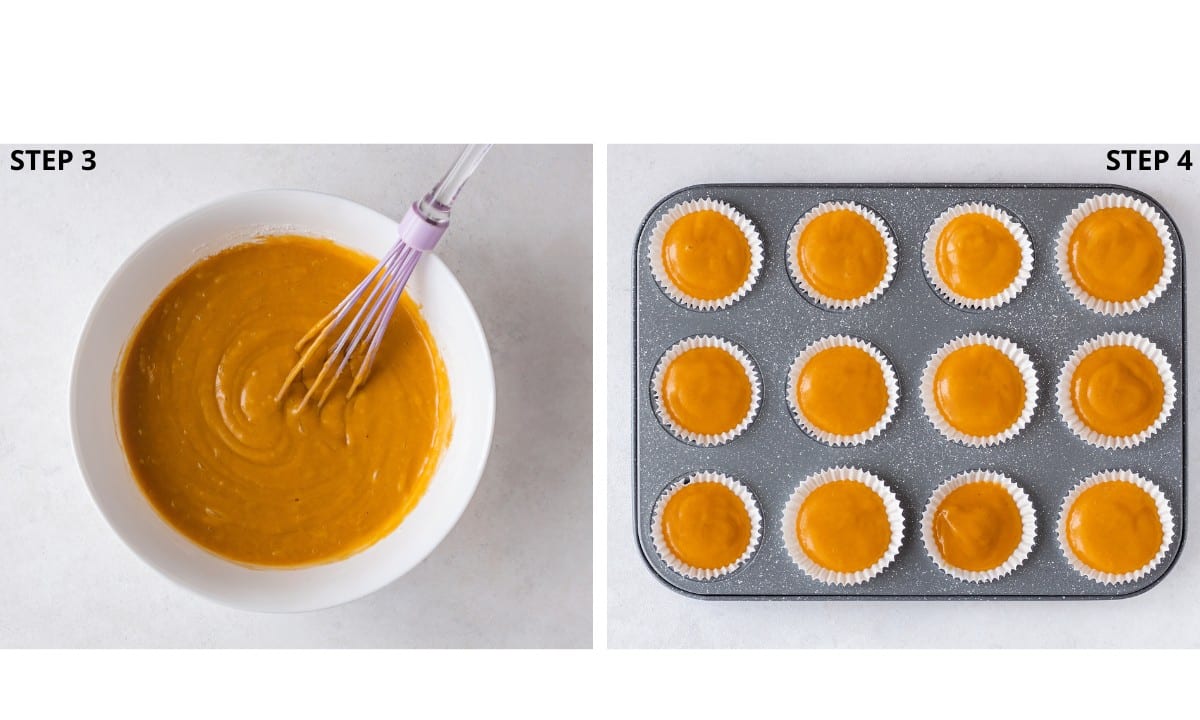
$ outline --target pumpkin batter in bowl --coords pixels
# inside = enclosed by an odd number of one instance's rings
[[[308,369],[279,406],[273,400],[297,355],[293,344],[373,268],[375,260],[327,241],[297,236],[276,236],[230,248],[193,265],[157,298],[128,343],[118,377],[118,422],[121,441],[134,477],[151,505],[172,527],[207,550],[241,564],[270,567],[298,567],[339,560],[368,547],[393,531],[420,500],[450,438],[452,424],[448,378],[434,340],[415,303],[406,294],[391,321],[371,377],[349,403],[336,391],[322,408],[295,409],[316,367]]]

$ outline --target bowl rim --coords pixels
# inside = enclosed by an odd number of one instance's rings
[[[356,212],[369,213],[398,227],[398,222],[384,213],[340,195],[298,188],[265,188],[224,195],[201,205],[163,224],[138,245],[111,273],[92,303],[77,335],[68,388],[68,411],[72,448],[76,463],[93,504],[109,528],[134,555],[162,577],[191,593],[223,606],[239,610],[283,614],[317,611],[345,604],[363,598],[395,582],[426,560],[441,544],[458,523],[473,499],[487,465],[494,438],[496,393],[495,376],[490,345],[473,303],[450,268],[434,253],[427,254],[422,260],[440,266],[452,289],[464,297],[469,328],[483,346],[481,376],[486,381],[487,393],[472,398],[484,415],[485,432],[479,444],[482,449],[469,469],[468,490],[461,505],[448,514],[449,520],[440,534],[416,560],[398,573],[327,601],[292,605],[286,608],[272,606],[268,603],[236,602],[232,598],[195,586],[171,568],[144,555],[124,530],[115,523],[106,510],[86,464],[80,446],[81,431],[78,404],[80,376],[84,363],[85,341],[93,331],[102,302],[118,287],[118,279],[127,274],[129,266],[163,235],[196,216],[251,196],[312,197],[352,207]],[[292,568],[260,568],[264,572],[288,572]],[[186,538],[190,542],[220,559],[229,561]],[[167,278],[164,289],[174,278]],[[335,565],[340,560],[322,565]],[[130,481],[137,482],[129,472]]]

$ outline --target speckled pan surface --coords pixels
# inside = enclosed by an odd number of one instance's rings
[[[731,599],[1056,599],[1129,597],[1149,588],[1170,572],[1181,546],[1186,525],[1185,488],[1185,297],[1182,240],[1167,208],[1135,189],[1103,185],[789,185],[719,184],[688,187],[666,197],[650,210],[639,231],[634,256],[634,494],[637,542],[652,571],[674,589],[699,597]],[[1179,263],[1167,292],[1147,310],[1112,319],[1092,312],[1073,299],[1057,275],[1052,248],[1068,212],[1092,194],[1120,191],[1153,204],[1168,221]],[[896,561],[872,581],[853,587],[826,586],[805,576],[786,555],[780,527],[783,507],[793,488],[811,473],[835,465],[855,465],[879,475],[898,495],[905,515],[905,538]],[[1125,330],[1145,335],[1162,349],[1176,373],[1180,401],[1162,429],[1140,447],[1119,450],[1096,450],[1074,436],[1058,415],[1053,388],[1062,364],[1079,343],[1104,332]],[[927,358],[946,341],[975,330],[1008,337],[1031,354],[1039,379],[1038,404],[1030,424],[1015,438],[991,448],[966,447],[944,439],[923,415],[919,394],[920,375]],[[1054,534],[1060,502],[1074,484],[1096,471],[1129,468],[1160,484],[1178,520],[1166,560],[1139,582],[1106,587],[1076,574],[1061,555]],[[979,468],[1003,472],[1027,490],[1037,513],[1037,537],[1030,557],[1013,573],[992,583],[968,585],[937,569],[921,542],[919,517],[932,490],[953,474]],[[677,305],[656,285],[647,260],[646,242],[655,219],[674,203],[706,197],[728,201],[753,221],[764,241],[764,270],[748,296],[725,310],[699,313]],[[825,446],[801,431],[789,413],[785,392],[789,363],[809,342],[839,332],[861,338],[877,346],[894,365],[900,381],[901,400],[892,424],[875,440],[848,449]],[[742,436],[723,446],[704,448],[682,443],[663,428],[653,410],[649,384],[656,361],[674,342],[695,334],[714,334],[738,344],[750,354],[761,373],[764,393],[758,416]],[[787,237],[799,217],[822,201],[857,201],[882,216],[895,236],[899,255],[896,276],[883,296],[861,309],[845,311],[824,310],[804,299],[788,275],[784,253]],[[674,480],[697,469],[725,472],[747,485],[758,501],[763,515],[763,539],[753,557],[739,570],[716,581],[693,581],[673,573],[654,552],[649,525],[656,497]],[[1029,232],[1035,256],[1031,281],[1014,301],[994,311],[968,311],[955,308],[936,294],[922,272],[921,245],[928,227],[947,207],[972,200],[995,204],[1013,214]]]

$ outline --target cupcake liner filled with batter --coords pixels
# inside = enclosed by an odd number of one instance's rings
[[[952,577],[969,582],[991,582],[1011,573],[1024,562],[1031,552],[1036,536],[1035,512],[1029,497],[1023,489],[1005,475],[991,471],[977,470],[958,474],[940,485],[933,493],[926,505],[922,520],[921,532],[927,553],[937,566]]]
[[[747,562],[756,550],[761,536],[761,514],[754,498],[746,486],[725,474],[705,471],[693,473],[671,484],[661,495],[654,508],[651,521],[651,535],[657,553],[674,572],[695,580],[713,580],[729,574]]]
[[[859,204],[851,202],[823,202],[802,216],[793,229],[786,245],[787,262],[790,275],[803,294],[821,307],[840,310],[858,308],[878,298],[889,286],[895,274],[897,259],[897,249],[891,231],[877,213]]]
[[[1170,506],[1164,494],[1156,484],[1129,470],[1099,472],[1078,483],[1066,496],[1061,507],[1057,530],[1060,549],[1072,568],[1085,577],[1106,585],[1135,582],[1154,570],[1163,560],[1174,536],[1174,521]]]
[[[944,437],[971,446],[982,447],[995,445],[1015,437],[1030,421],[1037,403],[1037,377],[1030,358],[1024,350],[1010,340],[979,333],[959,337],[939,348],[927,362],[922,375],[922,403],[926,416]]]
[[[748,218],[728,203],[708,198],[688,201],[672,206],[657,220],[649,240],[649,259],[652,275],[665,293],[674,301],[693,310],[710,311],[726,308],[745,296],[755,284],[763,264],[762,243],[757,230]]]
[[[922,249],[922,260],[927,279],[940,295],[959,307],[978,310],[995,309],[1013,300],[1026,285],[1032,273],[1033,253],[1028,235],[1023,226],[1008,212],[990,204],[974,202],[956,205],[943,212],[929,228]]]
[[[1057,238],[1055,250],[1059,276],[1073,297],[1092,311],[1111,316],[1125,315],[1145,309],[1159,298],[1171,282],[1176,262],[1171,232],[1159,211],[1145,201],[1117,193],[1106,193],[1089,198],[1074,208],[1065,220]]]
[[[784,506],[781,531],[786,549],[793,562],[808,576],[824,584],[844,586],[865,583],[878,575],[893,562],[903,542],[903,513],[897,497],[885,483],[870,472],[854,467],[838,466],[812,474],[795,489]]]
[[[862,444],[878,436],[892,421],[899,399],[899,387],[895,372],[890,362],[876,347],[862,340],[844,335],[836,335],[819,339],[808,346],[793,361],[788,374],[787,399],[793,418],[804,431],[821,442],[835,446]]]
[[[1057,400],[1060,416],[1076,436],[1093,446],[1109,449],[1134,447],[1143,443],[1157,432],[1168,419],[1176,403],[1176,386],[1174,374],[1167,359],[1155,344],[1143,336],[1126,332],[1113,332],[1098,336],[1081,344],[1063,365],[1057,384]]]
[[[651,390],[657,415],[665,428],[681,440],[701,446],[722,445],[739,436],[756,417],[761,401],[761,382],[758,372],[748,354],[738,346],[724,339],[713,336],[695,336],[676,343],[661,358],[652,377]]]

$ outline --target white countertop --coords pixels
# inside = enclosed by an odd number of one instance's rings
[[[592,574],[591,447],[591,147],[496,147],[462,194],[451,230],[438,250],[473,300],[491,345],[497,381],[496,434],[487,470],[466,513],[438,550],[406,576],[373,595],[332,610],[277,617],[230,610],[197,597],[158,576],[121,543],[92,504],[72,453],[67,414],[69,373],[79,332],[94,299],[116,266],[155,230],[198,206],[234,192],[271,187],[302,188],[337,194],[397,217],[446,171],[457,147],[327,146],[215,146],[97,147],[97,170],[28,173],[7,171],[10,146],[4,146],[0,185],[0,397],[0,549],[6,562],[0,585],[0,647],[579,647],[591,645]]]
[[[631,254],[641,220],[659,199],[680,187],[705,182],[734,181],[791,182],[1085,182],[1126,184],[1152,194],[1174,216],[1192,260],[1186,279],[1195,288],[1200,238],[1200,156],[1191,172],[1172,166],[1157,172],[1105,172],[1105,147],[823,146],[682,147],[611,146],[608,158],[608,385],[609,436],[608,441],[608,631],[610,647],[1190,647],[1200,644],[1200,615],[1195,610],[1200,591],[1200,554],[1192,537],[1185,542],[1176,565],[1160,584],[1141,596],[1117,601],[1027,602],[707,602],[679,596],[655,579],[640,556],[633,532],[630,465]],[[1197,439],[1194,427],[1189,434],[1189,463],[1193,463]],[[1196,334],[1196,313],[1191,314],[1187,332]],[[1192,483],[1187,496],[1195,504],[1198,490]]]

